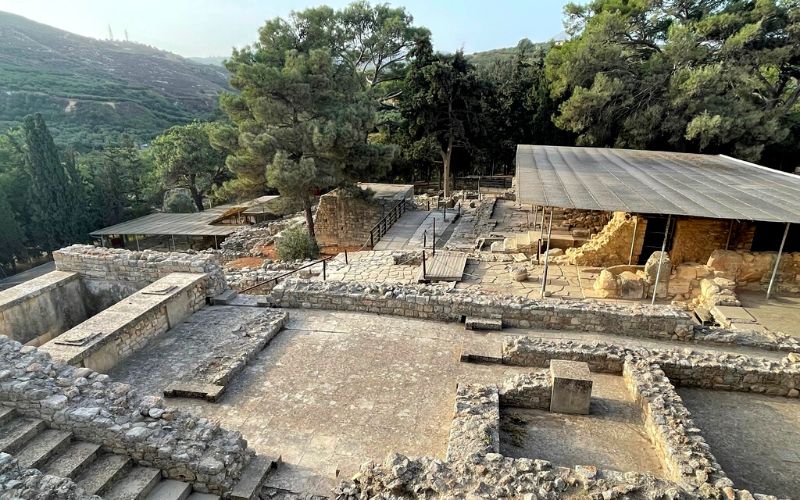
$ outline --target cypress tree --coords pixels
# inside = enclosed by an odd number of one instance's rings
[[[38,248],[47,253],[81,238],[80,220],[85,207],[79,206],[79,196],[75,188],[75,180],[70,178],[65,168],[60,161],[57,149],[42,117],[38,114],[24,118],[23,129],[27,148],[26,157],[26,167],[31,180],[30,185],[31,239]]]

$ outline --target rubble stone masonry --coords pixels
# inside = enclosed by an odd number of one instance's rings
[[[294,308],[344,310],[446,321],[460,321],[463,317],[472,316],[502,319],[503,325],[524,328],[538,328],[609,332],[622,335],[668,339],[672,338],[689,339],[693,336],[693,322],[687,313],[673,306],[634,304],[623,305],[594,302],[580,302],[568,303],[558,300],[533,300],[516,296],[504,296],[464,289],[448,289],[433,285],[397,285],[287,280],[271,290],[263,299],[266,304],[279,307]]]
[[[208,297],[216,296],[227,288],[223,268],[218,254],[211,252],[162,252],[147,250],[140,252],[118,249],[111,249],[86,245],[73,245],[53,252],[57,270],[76,272],[80,274],[90,299],[94,302],[94,310],[98,311],[102,310],[150,284],[174,272],[207,274],[206,291]]]
[[[190,482],[197,491],[221,494],[230,489],[253,454],[239,433],[221,429],[218,424],[165,406],[161,398],[153,396],[140,397],[129,385],[111,381],[108,376],[86,368],[78,368],[53,362],[48,354],[0,336],[0,404],[8,406],[25,416],[43,420],[51,427],[69,431],[80,439],[100,444],[108,451],[129,456],[139,465],[159,468],[167,478]]]

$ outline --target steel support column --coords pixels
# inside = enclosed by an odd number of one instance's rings
[[[776,260],[771,276],[766,295],[767,300],[771,297],[772,291],[781,259],[786,240],[787,239],[790,227],[790,223],[787,222],[781,242]]]
[[[547,278],[548,270],[548,266],[550,243],[552,226],[553,214],[553,209],[551,206],[548,226],[547,241],[545,256],[544,267],[542,280],[541,293],[541,298],[544,298],[546,291]],[[543,218],[544,221],[544,215]]]
[[[633,236],[632,237],[630,249],[628,265],[632,265],[632,258],[635,246],[638,224],[638,216],[634,215],[635,219],[634,220]]]
[[[665,229],[664,239],[662,245],[661,252],[659,258],[656,278],[654,287],[653,296],[651,301],[651,305],[654,305],[655,301],[658,291],[658,287],[660,279],[662,265],[668,239],[671,221],[671,213],[668,217]]]

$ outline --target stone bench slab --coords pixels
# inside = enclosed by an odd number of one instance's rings
[[[502,319],[489,318],[467,317],[465,321],[465,330],[483,330],[498,331],[502,329]]]
[[[203,399],[212,402],[217,401],[224,391],[225,387],[221,385],[197,383],[182,381],[171,382],[164,391],[164,397],[183,397]]]

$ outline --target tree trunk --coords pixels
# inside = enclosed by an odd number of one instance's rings
[[[202,212],[204,210],[202,194],[198,191],[195,182],[195,175],[191,173],[190,178],[190,183],[189,187],[190,193],[195,204],[198,210],[198,212]]]
[[[312,209],[312,205],[308,197],[304,197],[303,204],[308,231],[309,236],[313,239],[315,239],[315,232],[313,216]]]
[[[453,139],[452,134],[448,140],[448,144],[446,150],[441,152],[443,163],[443,184],[444,196],[445,200],[449,199],[451,193],[450,192],[449,180],[450,176],[450,167],[453,145]]]

